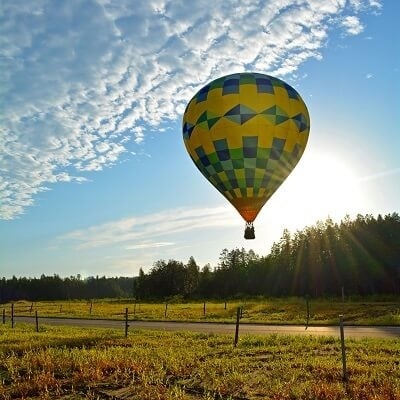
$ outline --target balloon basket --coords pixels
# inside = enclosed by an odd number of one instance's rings
[[[252,222],[247,222],[246,225],[244,233],[244,237],[246,240],[250,240],[255,239],[255,232],[254,227]]]

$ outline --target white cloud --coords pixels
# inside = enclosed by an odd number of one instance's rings
[[[366,75],[366,79],[371,79],[373,76],[373,74],[371,73],[367,73]]]
[[[124,248],[130,250],[167,246],[174,244],[167,239],[172,235],[203,228],[224,228],[238,225],[242,222],[237,216],[236,211],[228,205],[223,207],[187,209],[175,209],[161,212],[154,214],[127,218],[70,232],[58,238],[59,241],[75,243],[78,249],[84,249],[100,247],[110,247],[118,244],[130,242]]]
[[[345,29],[347,34],[352,35],[357,35],[361,33],[364,29],[364,27],[360,21],[358,17],[354,16],[345,16],[342,21],[342,25]]]
[[[364,182],[373,180],[388,176],[396,174],[400,174],[400,167],[396,168],[379,172],[378,173],[367,176],[365,176],[359,179],[359,182]]]
[[[359,11],[364,9],[366,8],[370,8],[374,9],[379,10],[383,7],[382,2],[378,0],[371,0],[367,1],[359,0],[349,0],[350,5],[352,6],[355,11]]]
[[[248,69],[280,75],[292,73],[308,58],[320,58],[332,26],[337,26],[349,34],[361,33],[363,26],[358,16],[361,11],[380,9],[381,3],[375,0],[354,0],[347,4],[344,0],[322,0],[294,1],[290,0],[209,2],[205,0],[178,2],[170,0],[82,0],[62,2],[39,0],[33,2],[4,0],[0,20],[0,93],[2,100],[0,127],[0,218],[14,219],[34,203],[35,195],[58,182],[85,181],[85,171],[98,171],[119,162],[121,155],[135,153],[133,147],[145,140],[147,129],[180,117],[187,101],[206,82],[226,73]]]
[[[143,243],[139,243],[134,245],[128,246],[124,249],[129,250],[148,249],[170,246],[174,245],[176,243],[170,242],[145,242]]]

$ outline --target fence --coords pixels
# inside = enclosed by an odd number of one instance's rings
[[[36,332],[39,332],[39,315],[38,310],[41,308],[51,314],[51,308],[59,308],[59,312],[63,313],[63,304],[57,304],[35,305],[32,302],[29,307],[20,304],[18,305],[10,304],[8,308],[9,310],[9,318],[11,322],[11,328],[14,328],[16,314],[19,312],[18,316],[22,317],[27,315],[32,316],[34,311],[34,315]],[[342,380],[346,382],[348,378],[346,366],[346,351],[344,335],[344,328],[343,315],[341,314],[339,318],[342,364],[343,373],[342,374]],[[134,316],[140,310],[141,304],[135,302],[133,306],[133,311],[129,314],[129,308],[127,307],[120,313],[112,315],[124,318],[118,318],[124,322],[124,335],[126,339],[128,336],[130,316]],[[239,331],[240,321],[243,317],[244,313],[244,306],[236,306],[236,320],[234,340],[233,345],[234,343],[235,348],[238,344],[239,338]],[[307,318],[306,325],[306,330],[308,326],[310,315],[310,306],[309,301],[307,298],[306,307]],[[7,320],[7,308],[3,304],[2,317],[2,321],[4,325]],[[86,304],[87,313],[92,317],[93,307],[93,302],[87,303]],[[204,302],[201,308],[202,316],[205,317],[207,308],[206,306],[206,302]],[[168,315],[169,304],[165,303],[164,314],[164,320]],[[225,301],[224,306],[220,306],[226,313],[229,309]]]
[[[381,302],[364,300],[357,302],[343,302],[341,298],[331,299],[289,298],[283,299],[250,299],[239,301],[229,300],[193,302],[189,303],[180,303],[171,301],[159,303],[148,303],[131,300],[122,301],[104,300],[41,302],[35,302],[19,301],[14,303],[14,316],[33,316],[37,310],[40,316],[73,318],[124,319],[125,308],[129,308],[129,318],[141,320],[198,321],[219,322],[231,322],[235,320],[237,307],[241,307],[241,318],[242,322],[272,324],[288,324],[309,326],[316,325],[337,325],[337,316],[341,314],[346,315],[346,320],[349,324],[394,325],[400,325],[400,303],[395,301],[391,302]],[[11,303],[6,304],[0,304],[0,311],[5,319],[9,319],[11,315]]]
[[[2,309],[3,321],[12,317],[11,307],[15,316],[32,316],[37,312],[43,317],[84,318],[111,319],[119,319],[123,317],[125,313],[125,309],[129,307],[129,317],[133,319],[158,320],[168,318],[171,320],[185,320],[220,319],[229,321],[232,317],[236,308],[235,303],[231,307],[227,307],[227,303],[201,303],[181,304],[165,302],[166,303],[148,303],[132,302],[128,303],[106,302],[81,302],[74,301],[70,302],[20,302],[4,304],[0,304],[0,309]]]

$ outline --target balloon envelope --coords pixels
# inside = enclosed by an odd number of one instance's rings
[[[201,172],[237,210],[247,223],[252,223],[263,206],[294,168],[303,154],[308,138],[310,126],[309,114],[304,102],[296,90],[281,80],[267,75],[256,73],[239,73],[222,77],[211,82],[198,91],[188,104],[183,117],[183,135],[185,146],[193,161]]]

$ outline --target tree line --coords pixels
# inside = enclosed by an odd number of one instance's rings
[[[141,268],[137,277],[120,277],[116,278],[94,277],[83,279],[79,276],[66,278],[61,278],[57,275],[38,278],[0,279],[0,302],[20,299],[37,300],[115,298],[120,297],[132,297],[143,300],[163,300],[173,297],[185,299],[224,298],[250,296],[340,296],[343,286],[347,294],[356,295],[391,294],[400,294],[400,218],[397,212],[383,216],[359,215],[354,219],[347,217],[337,224],[330,218],[292,233],[285,229],[279,241],[274,243],[269,254],[265,256],[259,256],[254,251],[236,248],[232,250],[224,249],[220,254],[218,265],[213,268],[208,264],[200,268],[192,256],[187,263],[175,260],[158,260],[146,274]]]
[[[63,278],[56,274],[52,276],[43,275],[39,278],[14,277],[7,279],[3,277],[0,281],[0,303],[19,300],[41,301],[84,299],[115,298],[125,298],[132,297],[133,293],[133,278],[124,277],[108,278],[104,276],[89,277],[83,280],[80,275]]]

